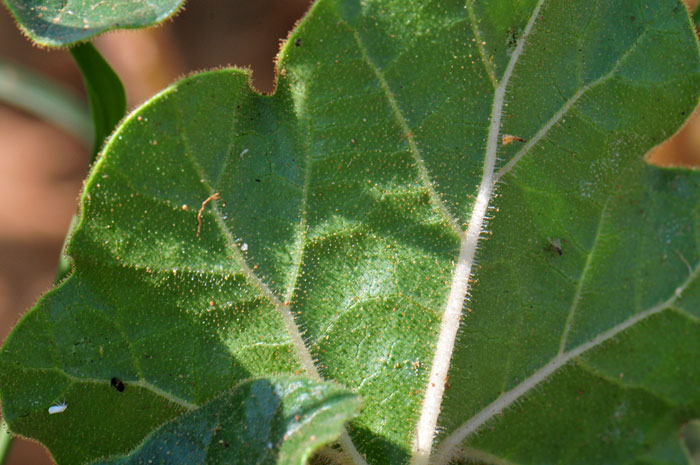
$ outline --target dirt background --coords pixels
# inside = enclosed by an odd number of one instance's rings
[[[0,103],[0,342],[4,340],[19,317],[51,286],[62,241],[76,207],[76,200],[88,168],[89,147],[72,136],[12,107]],[[272,90],[274,79],[274,59],[281,41],[309,7],[310,0],[190,0],[185,10],[162,27],[141,31],[111,33],[97,39],[95,43],[122,78],[127,90],[129,108],[133,108],[184,74],[194,71],[228,64],[252,68],[255,87],[264,91]],[[0,59],[7,59],[61,82],[83,95],[81,76],[67,52],[42,50],[32,46],[21,34],[4,8],[0,7]],[[652,154],[653,161],[660,164],[683,165],[700,165],[700,118],[697,112],[684,129]],[[25,440],[16,440],[10,453],[8,465],[49,465],[52,461],[42,446]]]

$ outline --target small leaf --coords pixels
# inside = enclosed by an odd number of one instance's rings
[[[162,426],[149,435],[141,445],[127,455],[95,463],[95,465],[123,465],[152,463],[189,465],[198,464],[264,464],[305,465],[311,454],[321,446],[337,439],[345,423],[355,415],[360,403],[357,397],[329,383],[318,383],[302,378],[274,378],[248,381]],[[118,429],[123,425],[113,422],[113,426]]]
[[[177,12],[185,0],[160,0],[138,1],[112,0],[91,1],[55,0],[4,0],[24,33],[39,45],[53,47],[67,46],[83,41],[107,31],[122,28],[128,29],[152,26],[163,21]]]

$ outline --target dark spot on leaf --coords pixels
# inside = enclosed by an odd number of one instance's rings
[[[261,180],[256,178],[255,181],[257,182],[261,182]]]
[[[514,49],[517,45],[518,40],[519,36],[518,32],[514,29],[510,29],[507,31],[506,44],[509,49]]]
[[[553,250],[557,252],[559,256],[563,255],[563,253],[561,243],[561,239],[559,238],[548,238],[549,245],[550,245]]]
[[[297,47],[301,45],[301,39],[299,38],[297,38],[294,43]]]
[[[111,386],[117,390],[119,392],[123,392],[125,388],[125,386],[123,382],[118,378],[114,376],[111,380]]]

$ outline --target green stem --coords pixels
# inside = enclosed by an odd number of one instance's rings
[[[12,443],[13,438],[8,428],[6,423],[4,421],[0,423],[0,464],[4,463],[9,453]]]
[[[70,48],[70,53],[81,71],[87,93],[95,134],[92,158],[93,162],[107,137],[109,136],[126,113],[126,99],[124,87],[119,77],[99,52],[89,41]]]

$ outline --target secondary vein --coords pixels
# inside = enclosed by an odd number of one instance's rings
[[[446,465],[455,451],[466,437],[474,432],[492,418],[501,412],[573,359],[613,338],[641,321],[672,307],[682,294],[685,289],[696,279],[700,268],[699,264],[683,283],[674,291],[673,295],[663,302],[633,316],[586,342],[569,351],[560,353],[544,366],[508,392],[504,393],[458,428],[448,437],[443,441],[436,455],[438,465]]]
[[[569,332],[580,301],[584,285],[592,265],[596,249],[600,241],[604,227],[606,213],[609,203],[610,198],[609,195],[604,205],[602,206],[597,228],[591,249],[588,252],[585,264],[582,272],[579,278],[561,337],[559,352],[564,353]]]
[[[400,127],[408,142],[410,151],[416,163],[418,174],[422,183],[428,191],[433,207],[438,210],[447,221],[452,230],[459,236],[463,234],[461,225],[447,207],[435,189],[431,180],[423,159],[418,148],[413,135],[406,119],[398,104],[395,96],[388,84],[381,69],[373,62],[369,55],[367,50],[357,32],[345,23],[348,28],[352,33],[364,61],[373,71]]]

